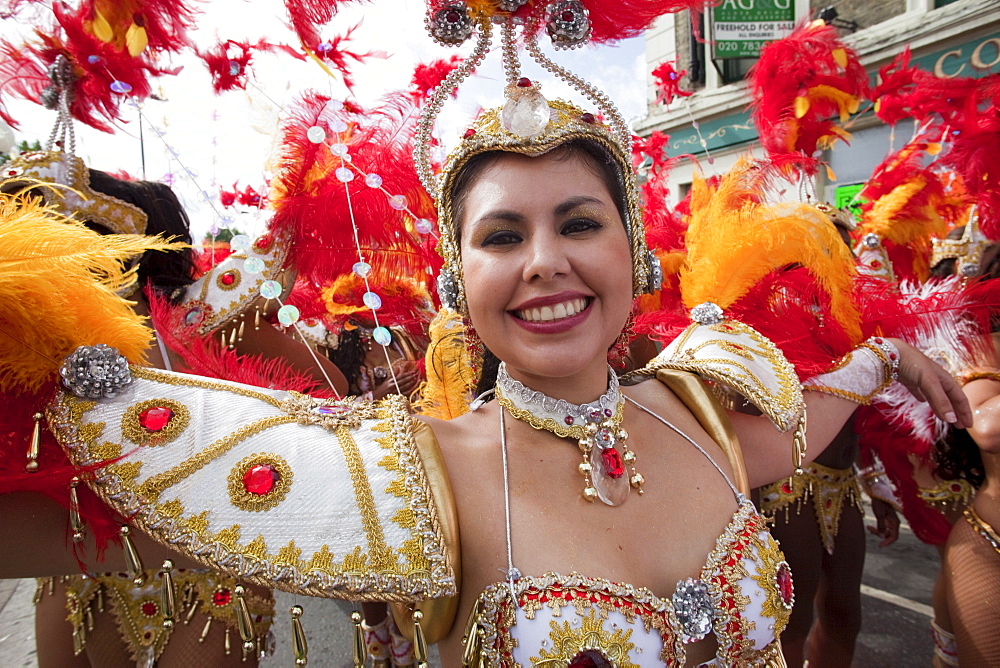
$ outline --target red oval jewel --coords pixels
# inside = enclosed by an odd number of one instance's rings
[[[574,422],[574,418],[571,416],[565,416],[564,419],[565,424],[569,426],[572,426]]]
[[[576,654],[568,664],[568,668],[612,668],[613,665],[607,657],[597,650],[585,650]]]
[[[272,240],[271,236],[269,234],[265,234],[258,238],[254,243],[254,247],[259,250],[267,250],[271,246]]]
[[[152,601],[145,601],[141,606],[141,611],[144,615],[148,617],[152,617],[156,615],[158,611],[158,607],[156,603]]]
[[[560,17],[563,22],[570,22],[574,21],[575,17],[575,13],[569,10],[565,10],[567,11],[563,11]]]
[[[137,418],[141,426],[148,431],[153,432],[158,432],[166,428],[175,413],[170,408],[155,406],[142,411]]]
[[[894,353],[890,353],[889,355],[889,359],[894,361],[895,359],[896,361],[897,355]]]
[[[223,285],[228,286],[233,285],[236,279],[235,274],[231,272],[225,272],[220,276],[220,281]]]
[[[245,489],[250,493],[259,496],[263,496],[269,494],[274,488],[276,484],[282,476],[272,464],[259,464],[250,467],[244,475],[243,482]]]
[[[776,574],[776,581],[778,586],[779,594],[783,603],[787,606],[791,606],[793,599],[793,586],[792,579],[789,567],[785,562],[779,565]]]
[[[465,131],[464,136],[466,139],[470,138],[476,134],[475,130],[471,128],[470,128]]]
[[[457,10],[451,10],[446,13],[445,17],[448,23],[456,23],[461,20],[461,16]]]
[[[877,269],[881,268],[882,265],[880,261],[874,260],[870,262],[870,266],[873,268]]]
[[[610,477],[616,479],[621,477],[624,473],[624,468],[623,461],[620,454],[613,446],[602,451],[601,455],[605,473]]]
[[[214,605],[221,607],[229,604],[231,600],[231,593],[229,589],[225,588],[222,588],[215,591],[212,596],[212,601]]]
[[[532,83],[531,80],[526,77],[522,77],[518,79],[516,86],[523,88],[531,87]]]
[[[581,115],[580,120],[588,124],[593,124],[596,122],[596,118],[592,113],[586,112]]]
[[[794,491],[793,490],[790,484],[787,481],[782,483],[781,488],[780,488],[782,493],[786,494],[790,494]]]

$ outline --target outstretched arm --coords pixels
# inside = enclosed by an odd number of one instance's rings
[[[892,340],[900,353],[899,380],[919,399],[927,401],[940,418],[960,428],[970,427],[973,423],[971,408],[960,386],[944,369],[908,344],[899,340]],[[794,470],[792,458],[793,432],[779,433],[766,417],[756,417],[730,412],[730,417],[742,446],[752,487],[759,487],[792,474]],[[805,393],[807,424],[806,438],[808,445],[803,461],[811,461],[830,444],[857,407],[856,403],[836,396],[812,391]]]

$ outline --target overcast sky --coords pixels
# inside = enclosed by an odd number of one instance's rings
[[[227,188],[234,183],[262,188],[281,107],[309,88],[343,99],[348,94],[339,79],[333,79],[313,62],[300,62],[284,54],[258,53],[252,66],[256,88],[213,95],[209,75],[201,60],[179,57],[172,62],[185,67],[179,75],[158,80],[163,101],[147,100],[142,111],[156,130],[144,126],[146,179],[172,181],[191,216],[196,239],[213,225],[226,225],[230,215],[244,232],[260,232],[268,213],[252,214],[223,211],[215,199],[220,185]],[[349,47],[354,51],[386,50],[388,59],[372,59],[355,68],[355,95],[360,103],[369,105],[388,92],[407,87],[415,64],[458,53],[466,55],[471,45],[452,50],[436,45],[423,28],[425,4],[422,0],[374,0],[369,4],[344,8],[322,32],[328,39],[361,22]],[[557,60],[609,93],[628,120],[645,115],[644,45],[641,38],[623,41],[618,46],[553,52],[545,40],[545,50]],[[203,49],[227,39],[295,44],[282,3],[278,0],[209,0],[200,5],[203,10],[193,39]],[[113,136],[78,125],[78,154],[93,167],[109,171],[123,170],[141,178],[142,165],[136,109],[125,109],[126,122]],[[437,125],[447,145],[452,145],[460,128],[464,130],[476,108],[501,104],[503,82],[498,51],[493,50],[477,79],[463,87],[458,102],[447,105]],[[43,107],[6,98],[10,109],[21,122],[15,138],[45,141],[55,116]],[[567,86],[539,69],[528,67],[524,74],[541,82],[547,97],[567,97],[584,104]],[[0,30],[9,39],[26,30],[5,19]],[[201,192],[208,194],[224,217],[221,222]],[[193,183],[183,170],[185,166],[196,175]]]

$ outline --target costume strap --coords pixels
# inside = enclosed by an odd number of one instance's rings
[[[96,470],[89,486],[133,525],[169,547],[212,568],[235,574],[248,582],[295,593],[360,601],[382,600],[408,603],[457,593],[457,522],[443,462],[429,429],[412,421],[406,400],[395,395],[379,402],[335,401],[132,366],[132,379],[112,397],[89,402],[64,392],[49,405],[48,421],[73,464]]]
[[[749,496],[750,488],[746,466],[741,447],[728,415],[715,397],[705,386],[699,377],[692,373],[671,369],[659,369],[656,373],[656,378],[665,385],[680,399],[696,418],[702,427],[722,449],[726,455],[733,472],[733,484],[740,493]]]

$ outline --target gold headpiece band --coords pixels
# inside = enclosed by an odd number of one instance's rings
[[[979,232],[978,217],[974,205],[962,236],[960,240],[946,239],[932,239],[933,251],[930,265],[933,267],[943,260],[950,259],[956,259],[956,273],[966,278],[975,277],[979,272],[983,254],[992,242]]]
[[[455,178],[469,159],[478,154],[499,151],[538,156],[572,140],[586,139],[605,150],[616,166],[625,201],[625,224],[630,243],[633,266],[633,287],[635,295],[658,290],[663,280],[658,260],[646,244],[638,190],[631,164],[631,134],[622,116],[607,96],[577,76],[548,59],[539,49],[532,26],[524,26],[524,38],[527,52],[544,68],[569,84],[596,105],[605,121],[562,100],[550,102],[543,97],[537,84],[521,77],[513,16],[484,14],[468,25],[469,34],[478,25],[477,43],[469,57],[441,83],[421,114],[415,145],[415,159],[420,180],[437,203],[440,238],[438,250],[444,260],[438,281],[438,292],[443,304],[459,312],[465,312],[465,298],[456,222],[452,220],[452,188]],[[435,178],[430,159],[431,130],[446,98],[481,63],[489,49],[492,33],[492,22],[500,23],[503,60],[507,83],[505,106],[482,113],[449,156],[440,178]],[[435,39],[443,42],[439,23],[429,18],[428,27]],[[554,42],[563,47],[585,43],[585,31],[578,29],[582,41],[570,43],[553,35]]]

